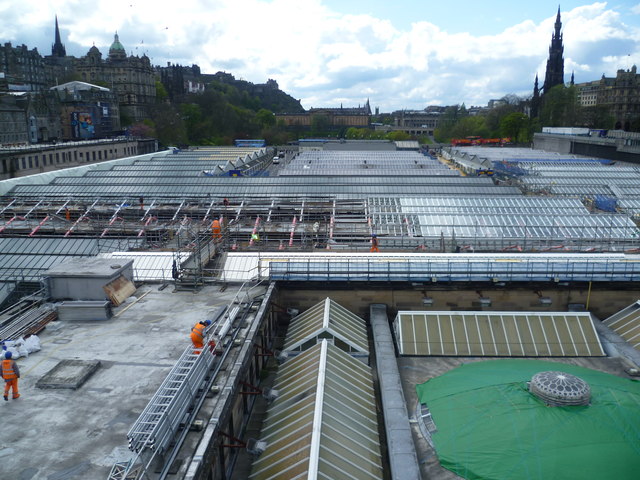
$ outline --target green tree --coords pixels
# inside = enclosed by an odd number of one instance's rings
[[[460,120],[468,115],[468,114],[464,104],[462,106],[456,105],[447,107],[440,119],[438,126],[434,132],[434,136],[437,142],[444,143],[448,143],[453,136],[453,130],[455,126]]]
[[[518,106],[510,103],[504,103],[489,110],[485,116],[485,122],[486,126],[489,131],[489,137],[493,138],[501,135],[500,127],[501,125],[502,119],[508,115],[519,111]]]
[[[451,130],[451,134],[452,138],[464,138],[470,136],[489,137],[489,131],[486,125],[485,117],[479,116],[467,116],[461,118],[453,127]]]
[[[180,113],[183,119],[189,141],[189,143],[196,144],[204,144],[208,143],[213,134],[209,119],[204,116],[201,108],[198,104],[192,103],[184,103],[180,105]]]
[[[511,138],[513,142],[524,141],[529,141],[529,118],[523,113],[514,112],[504,117],[501,122],[500,127],[502,136]]]
[[[162,102],[166,101],[168,97],[168,93],[162,82],[158,81],[155,82],[156,94],[156,101],[161,102]]]
[[[358,133],[358,129],[354,127],[349,127],[346,131],[344,136],[346,137],[344,138],[350,139],[359,138],[357,137]]]
[[[410,140],[411,136],[407,133],[403,131],[397,130],[398,131],[393,131],[388,133],[386,136],[387,139],[391,141],[401,141]]]
[[[158,141],[165,146],[173,145],[188,144],[187,130],[182,116],[174,105],[166,104],[156,104],[153,110],[151,119],[154,123]]]
[[[558,127],[572,127],[579,123],[580,111],[580,107],[578,103],[577,92],[575,86],[566,87],[563,85],[557,85],[544,94],[542,104],[540,115],[540,119],[543,126]]]
[[[261,108],[256,114],[256,120],[262,128],[266,128],[274,126],[276,123],[276,119],[274,113],[264,108]]]

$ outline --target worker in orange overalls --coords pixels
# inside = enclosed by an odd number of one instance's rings
[[[378,252],[379,254],[378,241],[376,234],[372,234],[371,237],[371,246],[370,251],[371,253]]]
[[[0,373],[5,382],[4,395],[4,400],[8,402],[8,394],[11,389],[13,393],[12,399],[16,399],[20,397],[18,390],[18,380],[20,377],[19,369],[15,360],[12,360],[12,353],[8,351],[4,355],[5,359],[1,363],[1,368]]]
[[[204,332],[206,328],[211,324],[211,320],[199,321],[192,329],[190,337],[192,342],[195,349],[199,350],[193,353],[199,354],[201,349],[204,347]]]
[[[216,219],[214,219],[211,226],[212,231],[212,235],[214,239],[219,240],[222,238],[220,221]]]

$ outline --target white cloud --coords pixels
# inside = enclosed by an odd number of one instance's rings
[[[383,111],[401,108],[423,108],[429,104],[453,104],[480,105],[510,93],[529,95],[537,72],[542,82],[556,11],[539,23],[526,19],[492,35],[476,36],[469,33],[449,33],[446,25],[437,25],[418,19],[404,30],[396,29],[390,21],[369,15],[339,15],[325,6],[321,0],[183,0],[176,2],[153,0],[116,0],[108,1],[54,0],[41,4],[26,1],[20,10],[6,7],[14,0],[0,0],[0,40],[39,48],[40,53],[48,54],[53,38],[53,18],[57,12],[67,52],[77,56],[84,55],[94,43],[106,55],[116,29],[127,52],[139,55],[146,53],[156,65],[165,65],[168,61],[185,65],[197,63],[206,74],[222,70],[258,84],[274,77],[283,90],[300,99],[305,107],[362,104],[369,96],[372,106],[380,106]],[[595,80],[603,73],[612,77],[616,70],[640,62],[640,34],[627,12],[640,13],[640,4],[624,11],[603,2],[595,2],[562,13],[564,32],[566,80],[574,69],[577,82]]]

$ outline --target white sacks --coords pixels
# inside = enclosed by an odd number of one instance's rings
[[[41,347],[39,339],[36,335],[30,335],[27,339],[21,338],[17,340],[7,340],[2,343],[2,357],[4,357],[4,352],[9,350],[12,354],[12,358],[15,359],[22,357],[26,357],[30,354],[41,350]]]

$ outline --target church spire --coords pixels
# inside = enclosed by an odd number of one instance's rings
[[[56,14],[55,18],[55,40],[52,46],[52,57],[66,57],[66,51],[65,47],[62,43],[59,28],[57,16]]]
[[[551,44],[549,48],[549,56],[547,63],[545,78],[543,89],[544,93],[546,93],[553,87],[557,85],[564,84],[564,64],[563,53],[564,49],[563,44],[562,26],[560,10],[560,6],[559,6],[552,36]]]
[[[536,74],[534,85],[533,95],[531,100],[531,104],[530,117],[534,118],[538,117],[539,113],[540,101],[540,97],[539,84],[538,75]]]

